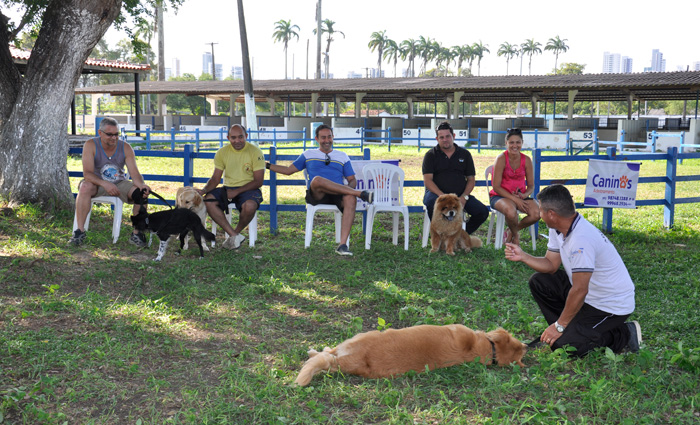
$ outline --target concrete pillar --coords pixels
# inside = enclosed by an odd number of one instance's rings
[[[574,99],[578,92],[578,90],[569,90],[568,93],[568,119],[573,119],[573,115]]]
[[[361,116],[361,111],[362,99],[365,97],[366,93],[364,93],[358,92],[357,94],[356,92],[355,109],[355,118],[360,118]]]
[[[460,114],[459,112],[460,100],[464,93],[464,91],[456,91],[455,93],[454,91],[453,104],[453,112],[452,116],[455,118],[459,118]]]
[[[339,117],[340,105],[341,103],[346,101],[346,99],[344,97],[340,96],[336,96],[334,100],[334,117]]]
[[[408,108],[408,119],[412,119],[414,118],[413,107],[413,98],[411,97],[407,97],[406,100]]]
[[[452,98],[448,96],[447,95],[445,100],[447,105],[446,112],[446,119],[448,119],[448,120],[452,118],[452,113],[451,115],[452,109]]]
[[[312,118],[317,118],[317,107],[318,103],[319,93],[312,93],[311,95],[312,99],[311,100]]]
[[[206,101],[210,102],[210,116],[215,116],[217,115],[216,108],[216,99],[214,98],[209,97],[205,97]]]
[[[95,118],[98,114],[98,99],[104,94],[92,94],[91,97],[91,108],[93,119],[92,121],[94,122],[94,116]]]
[[[166,99],[167,95],[162,94],[158,94],[157,97],[158,113],[161,117],[167,115],[167,110]]]
[[[628,115],[627,119],[630,120],[632,119],[633,98],[633,94],[629,94],[628,97],[628,102],[627,100],[628,106],[627,104]]]
[[[531,98],[531,117],[534,118],[536,117],[537,100],[538,100],[537,96],[533,95]]]
[[[275,114],[275,104],[276,102],[274,98],[269,97],[268,96],[267,101],[270,107],[270,116],[274,116]]]
[[[229,114],[231,117],[235,116],[236,112],[236,107],[235,109],[237,95],[233,94],[230,94],[229,97],[230,106],[229,110]]]

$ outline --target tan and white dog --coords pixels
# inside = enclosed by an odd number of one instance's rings
[[[185,208],[190,210],[197,214],[200,218],[202,225],[206,227],[206,221],[207,213],[203,198],[193,187],[189,186],[179,187],[176,193],[176,207],[181,208]],[[189,234],[185,239],[183,249],[188,249],[188,244]],[[209,247],[204,242],[203,247],[205,251],[209,251]]]
[[[401,329],[390,329],[383,331],[372,331],[359,334],[343,342],[335,348],[326,347],[321,353],[312,349],[308,351],[310,357],[303,366],[295,382],[301,386],[308,385],[314,375],[322,371],[334,372],[339,371],[368,378],[390,377],[412,370],[420,372],[428,369],[433,370],[479,359],[482,364],[495,364],[506,366],[514,362],[523,367],[522,359],[528,347],[502,328],[487,333],[472,330],[462,325],[453,324],[444,326],[422,325]]]

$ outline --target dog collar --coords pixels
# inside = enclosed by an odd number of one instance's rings
[[[150,218],[146,217],[145,222],[145,223],[148,227],[149,223],[149,219]]]
[[[496,358],[496,350],[494,342],[489,339],[487,340],[490,342],[492,349],[492,364],[496,365],[498,364]]]

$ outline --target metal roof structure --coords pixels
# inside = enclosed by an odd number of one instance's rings
[[[416,102],[443,102],[447,100],[465,102],[497,102],[566,101],[569,93],[576,90],[575,101],[697,100],[700,95],[700,71],[652,73],[515,76],[426,77],[410,78],[258,80],[253,83],[256,100],[274,99],[278,101],[305,102],[312,101],[312,95],[318,95],[319,102],[346,101],[355,101],[357,93],[365,94],[361,102],[404,102],[409,98]],[[230,95],[244,95],[243,80],[224,81],[141,81],[140,88],[141,94],[181,94],[217,97],[228,100]],[[75,88],[76,94],[107,93],[114,95],[134,95],[134,87],[132,83]]]
[[[84,74],[111,73],[131,74],[136,73],[146,73],[151,71],[150,65],[146,64],[134,64],[128,62],[89,58],[85,62],[82,72]],[[23,74],[32,51],[18,49],[13,46],[9,46],[10,51],[13,61]]]

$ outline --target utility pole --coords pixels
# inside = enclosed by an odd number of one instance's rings
[[[216,75],[216,66],[214,52],[214,45],[219,43],[210,42],[212,43],[206,43],[204,44],[211,45],[212,67],[212,76],[214,81],[216,81],[217,80]]]
[[[256,114],[256,108],[254,94],[253,82],[251,73],[250,58],[248,44],[247,33],[242,0],[237,0],[239,25],[242,55],[242,64],[244,80],[244,89],[246,120],[246,127],[253,132],[256,139],[260,136],[257,134],[258,128]],[[258,142],[252,142],[257,146]]]

